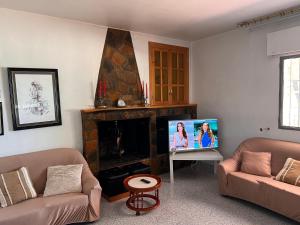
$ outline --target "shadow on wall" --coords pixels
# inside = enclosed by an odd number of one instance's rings
[[[82,131],[81,114],[80,110],[76,109],[70,109],[62,111],[62,119],[63,123],[68,123],[70,128],[69,132],[70,132],[71,139],[73,139],[74,146],[66,146],[69,147],[73,147],[78,149],[82,152],[83,151],[82,146],[83,146],[82,139]]]

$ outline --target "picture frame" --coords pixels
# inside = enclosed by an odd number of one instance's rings
[[[0,102],[0,135],[4,135],[4,131],[3,120],[3,115],[2,102]]]
[[[62,125],[59,90],[58,73],[57,69],[24,68],[15,68],[9,67],[7,69],[8,73],[9,89],[10,95],[13,126],[13,130],[20,130],[54,126]]]

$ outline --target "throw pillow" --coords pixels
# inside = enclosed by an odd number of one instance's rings
[[[66,165],[54,166],[48,167],[47,172],[47,178],[45,190],[44,192],[44,196],[49,196],[74,192],[82,192],[81,177],[83,164],[76,164],[74,165]]]
[[[21,167],[20,169],[13,171],[1,174],[0,175],[0,199],[1,207],[6,207],[31,198],[36,198],[37,196],[36,192],[34,188],[27,169],[26,167]]]
[[[269,177],[271,176],[271,153],[269,152],[257,152],[243,151],[242,155],[242,159],[241,170],[243,172],[260,176],[264,176]]]
[[[295,160],[291,158],[288,158],[285,163],[284,166],[278,174],[275,179],[278,181],[280,181],[294,185],[299,186],[300,186],[300,161]]]

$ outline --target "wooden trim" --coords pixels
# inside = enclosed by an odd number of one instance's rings
[[[185,65],[187,69],[185,70],[186,72],[185,79],[184,83],[185,81],[185,96],[184,103],[188,103],[189,101],[189,49],[187,49],[186,54],[185,52],[186,56]]]
[[[184,50],[184,49],[188,50],[189,48],[187,47],[172,45],[159,43],[155,42],[150,42],[149,40],[149,47],[154,48],[158,48],[164,50],[175,50],[173,49],[180,50]]]
[[[153,71],[154,67],[153,68],[154,61],[153,63],[154,56],[152,56],[152,52],[150,46],[149,44],[148,48],[149,60],[149,101],[152,106],[154,97],[153,95],[155,87],[154,78],[154,76],[150,75],[154,73]]]

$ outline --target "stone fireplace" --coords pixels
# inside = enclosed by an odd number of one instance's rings
[[[142,162],[151,166],[153,173],[159,173],[168,170],[168,144],[166,135],[168,131],[167,122],[170,119],[179,119],[196,118],[197,105],[189,105],[167,106],[139,107],[116,108],[98,109],[91,109],[81,110],[82,120],[83,144],[83,153],[93,173],[97,175],[101,171],[111,168],[138,162]]]

